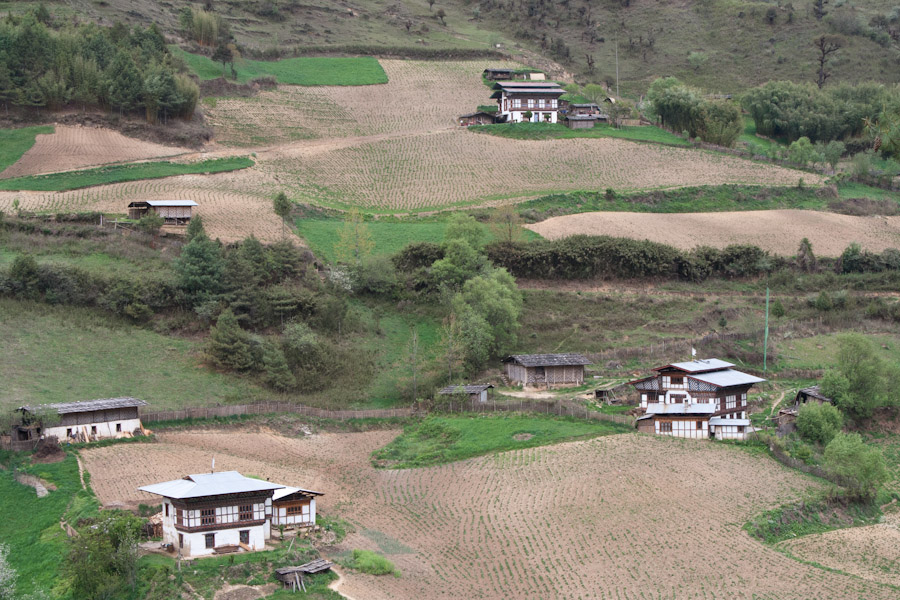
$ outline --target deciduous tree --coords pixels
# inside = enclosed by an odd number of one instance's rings
[[[843,478],[847,482],[849,490],[855,495],[864,499],[873,499],[877,494],[879,487],[888,480],[889,476],[883,455],[880,450],[876,447],[866,445],[860,435],[855,433],[849,434],[837,433],[827,446],[824,453],[825,466],[828,471]]]
[[[831,73],[827,70],[827,65],[833,54],[839,51],[845,44],[845,39],[839,35],[824,34],[814,39],[813,44],[818,53],[817,60],[819,66],[817,70],[817,83],[819,90],[823,87],[827,79],[831,77]]]

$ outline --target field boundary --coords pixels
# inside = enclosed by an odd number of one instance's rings
[[[580,404],[567,400],[557,400],[545,402],[521,399],[517,402],[511,401],[499,403],[495,401],[481,402],[461,399],[455,400],[451,399],[436,406],[431,403],[421,403],[417,405],[417,414],[495,413],[500,412],[515,412],[552,415],[562,417],[568,417],[599,421],[606,421],[631,426],[635,419],[628,415],[611,414],[603,413],[590,409],[587,404]]]
[[[414,416],[414,408],[347,410],[332,410],[322,409],[286,402],[260,402],[250,404],[198,407],[179,410],[147,412],[141,414],[141,420],[147,423],[163,421],[175,421],[179,420],[219,418],[250,415],[277,414],[295,414],[318,418],[342,420],[369,418],[398,418]]]

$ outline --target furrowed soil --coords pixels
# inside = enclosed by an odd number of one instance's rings
[[[191,151],[183,148],[162,145],[127,137],[116,131],[100,128],[56,125],[54,133],[37,135],[34,145],[15,163],[0,174],[0,178],[7,178],[65,171],[114,163],[127,162],[180,155]]]
[[[485,67],[511,65],[494,61],[422,61],[382,60],[390,83],[355,87],[317,87],[281,86],[248,98],[210,98],[203,103],[215,131],[215,144],[203,149],[217,155],[254,153],[256,166],[235,173],[173,177],[155,181],[98,186],[75,192],[44,193],[0,192],[0,210],[9,211],[17,198],[23,211],[102,211],[122,214],[133,200],[194,199],[210,235],[230,242],[253,234],[266,243],[279,240],[282,226],[270,207],[273,195],[282,190],[293,200],[344,209],[356,206],[379,213],[426,211],[455,206],[484,205],[520,200],[547,193],[612,187],[618,191],[729,183],[791,185],[799,181],[797,171],[703,151],[608,139],[545,140],[541,141],[511,140],[464,131],[455,124],[458,116],[490,102],[490,90],[482,83],[481,73]],[[37,168],[27,153],[11,172],[23,173]],[[810,186],[821,182],[815,175],[801,174]],[[105,155],[85,161],[116,160]]]
[[[382,552],[402,570],[402,577],[376,577],[345,571],[342,591],[353,597],[379,600],[390,598],[570,599],[575,598],[896,598],[896,591],[878,582],[829,571],[795,561],[749,537],[740,527],[753,515],[798,498],[818,483],[771,460],[713,443],[627,434],[515,451],[429,468],[377,471],[369,462],[370,453],[390,441],[398,432],[384,431],[291,438],[245,429],[161,433],[157,444],[115,445],[81,452],[97,495],[107,507],[159,501],[135,489],[139,486],[208,470],[213,455],[219,470],[237,469],[245,474],[323,491],[319,510],[351,520],[357,528],[334,552],[362,548]]]
[[[817,255],[839,256],[850,243],[857,242],[865,249],[880,252],[887,248],[896,248],[900,242],[900,217],[869,216],[861,217],[814,211],[796,210],[772,210],[764,211],[667,214],[612,212],[594,212],[555,217],[525,227],[547,238],[555,239],[578,234],[615,236],[658,241],[686,250],[699,246],[725,247],[731,244],[752,244],[777,254],[794,255],[803,237],[809,238]]]

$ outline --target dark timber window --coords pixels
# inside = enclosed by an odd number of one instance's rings
[[[697,430],[701,430],[702,428],[702,421],[696,421],[696,428]]]
[[[183,534],[179,533],[178,536],[178,541],[179,549],[182,549],[184,545],[183,540]]]
[[[739,433],[744,433],[745,427],[746,426],[738,426],[737,429]]]
[[[205,537],[205,547],[208,548],[214,548],[215,546],[215,534],[206,534]]]
[[[671,385],[683,385],[683,376],[671,376]]]
[[[215,508],[201,509],[201,525],[208,525],[215,524],[216,520],[215,515]]]
[[[239,520],[244,521],[248,521],[253,520],[253,505],[239,505]]]
[[[660,425],[659,431],[662,432],[672,432],[672,423],[670,422],[661,422]]]
[[[184,525],[184,511],[180,508],[176,508],[176,524],[179,525]]]
[[[91,433],[92,435],[96,435],[97,431],[97,429],[96,425],[92,425],[91,428]]]
[[[169,515],[169,504],[167,503],[164,504],[165,510],[165,516],[168,517]]]
[[[247,544],[249,544],[250,532],[249,530],[240,530],[239,533],[239,539],[240,543]]]
[[[122,423],[117,423],[116,426],[116,432],[120,432],[122,431],[121,424]]]

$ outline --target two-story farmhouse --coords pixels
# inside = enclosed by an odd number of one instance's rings
[[[224,551],[264,549],[266,539],[270,539],[273,514],[273,494],[286,486],[246,477],[235,471],[189,475],[181,479],[144,486],[137,489],[162,497],[163,541],[172,544],[185,556],[202,556]]]
[[[717,359],[705,359],[666,365],[655,369],[655,375],[630,382],[641,395],[640,406],[646,413],[637,420],[638,430],[656,434],[695,438],[743,439],[751,431],[747,408],[747,393],[752,386],[766,380],[732,369],[733,364]]]
[[[497,100],[498,104],[497,120],[503,122],[521,122],[525,121],[558,123],[559,97],[566,93],[557,83],[548,81],[540,82],[532,81],[528,82],[518,81],[511,82],[499,82],[494,84],[492,98]],[[525,115],[530,112],[530,117]]]

